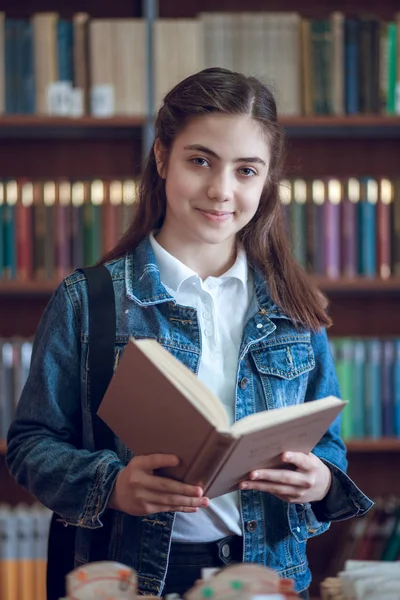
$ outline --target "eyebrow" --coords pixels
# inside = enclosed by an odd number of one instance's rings
[[[202,145],[196,144],[192,144],[194,145],[189,145],[184,147],[185,150],[195,150],[209,155],[215,158],[220,159],[217,153],[210,149]],[[242,162],[257,163],[266,166],[265,161],[260,158],[261,157],[254,156],[250,157],[241,157],[234,159],[234,163]]]

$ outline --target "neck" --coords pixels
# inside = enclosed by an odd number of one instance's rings
[[[163,234],[162,229],[156,236],[157,242],[168,252],[196,273],[204,280],[209,276],[218,277],[227,271],[234,263],[236,259],[236,247],[230,240],[223,244],[186,243],[182,244],[177,238],[172,238]]]

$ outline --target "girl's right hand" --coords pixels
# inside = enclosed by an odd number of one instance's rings
[[[177,466],[180,461],[175,455],[159,454],[144,456],[135,456],[118,475],[108,507],[136,516],[141,516],[161,512],[176,511],[188,513],[198,512],[199,507],[207,507],[209,503],[208,498],[204,497],[202,487],[182,483],[170,478],[155,475],[154,471],[161,468]]]

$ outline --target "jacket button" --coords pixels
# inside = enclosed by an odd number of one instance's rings
[[[251,520],[251,521],[246,522],[245,527],[248,532],[252,532],[256,530],[258,526],[257,522],[255,520]]]
[[[245,389],[247,388],[248,384],[248,378],[244,377],[243,377],[240,382],[240,388],[244,390]]]

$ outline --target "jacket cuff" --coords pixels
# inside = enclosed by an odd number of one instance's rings
[[[320,521],[341,521],[356,516],[362,516],[373,506],[374,502],[364,494],[350,478],[347,474],[336,466],[325,459],[321,459],[331,471],[332,479],[331,486],[327,494],[322,500],[310,504],[316,517]]]

